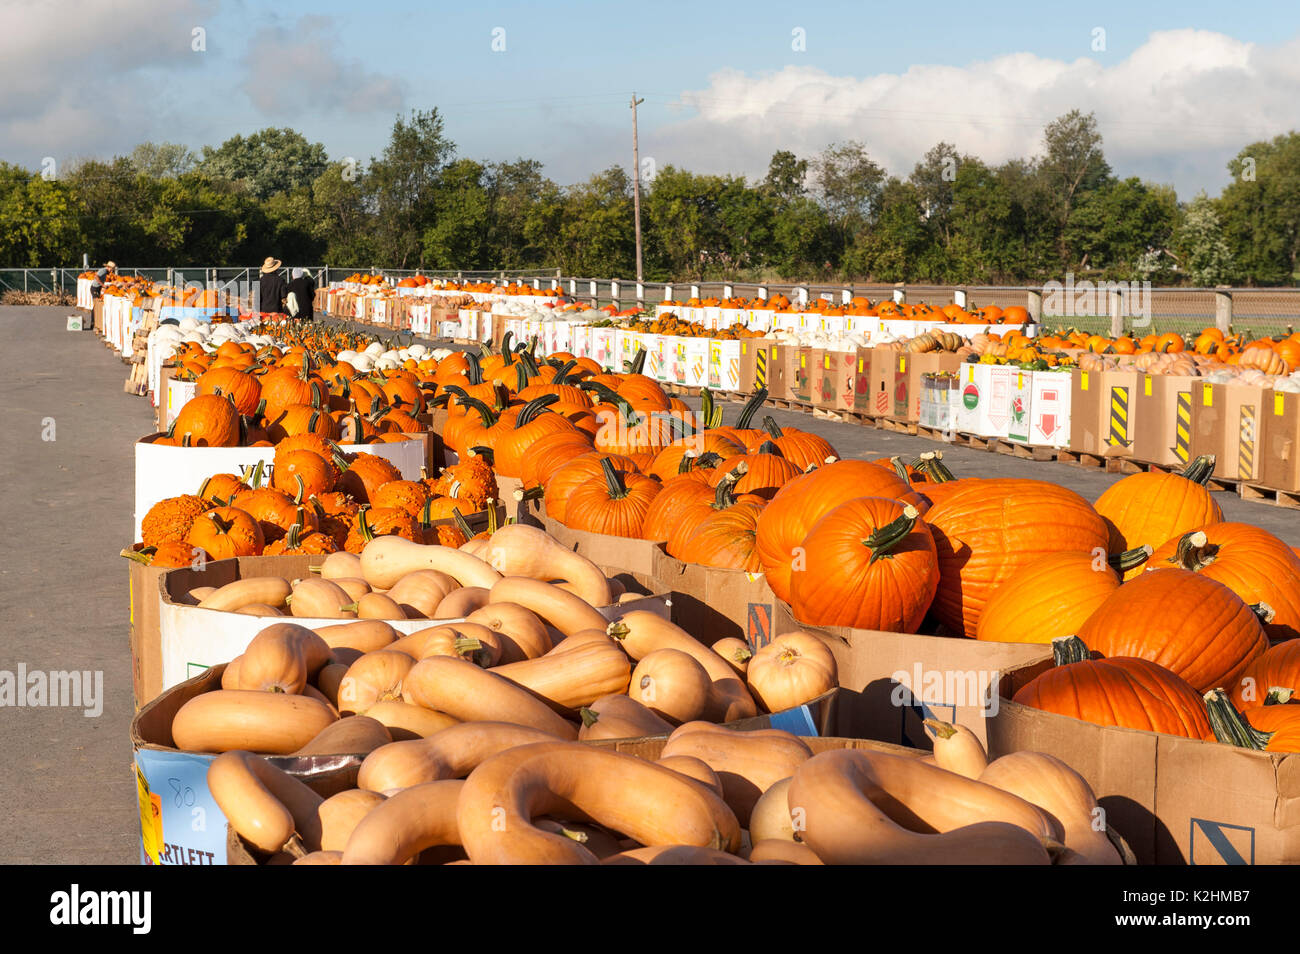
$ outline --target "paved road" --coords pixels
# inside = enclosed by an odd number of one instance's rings
[[[80,709],[0,707],[0,732],[9,770],[0,777],[0,863],[134,863],[137,857],[138,823],[128,730],[133,711],[128,642],[126,567],[117,552],[131,541],[135,439],[151,430],[152,413],[146,400],[122,392],[126,367],[92,335],[64,331],[67,308],[0,308],[0,346],[16,358],[0,385],[10,448],[0,461],[0,481],[7,492],[2,524],[14,552],[0,567],[0,703],[6,672],[59,669],[103,673],[102,714],[88,719]],[[1033,476],[1067,485],[1092,500],[1119,477],[1061,464],[1028,462],[962,448],[944,447],[944,460],[959,474],[977,476]],[[772,412],[779,423],[817,432],[831,440],[845,457],[914,455],[937,446],[928,440],[820,420],[798,413]],[[1219,494],[1227,518],[1257,523],[1300,546],[1300,519],[1292,512]],[[733,420],[739,405],[727,405],[727,420]]]

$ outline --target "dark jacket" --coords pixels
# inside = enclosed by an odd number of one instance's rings
[[[288,291],[288,286],[281,272],[262,273],[259,284],[259,311],[269,313],[284,313],[284,301]]]
[[[299,310],[297,320],[312,321],[314,316],[314,297],[316,289],[315,283],[309,274],[305,274],[301,277],[294,279],[290,282],[288,288],[296,297]]]

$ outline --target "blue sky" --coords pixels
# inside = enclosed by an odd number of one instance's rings
[[[65,161],[124,152],[141,139],[180,141],[194,148],[269,125],[289,125],[324,143],[332,158],[377,156],[398,112],[438,105],[461,155],[484,159],[538,158],[557,182],[571,184],[614,162],[630,166],[629,97],[633,89],[647,100],[640,109],[642,156],[704,172],[760,175],[772,151],[782,147],[810,156],[831,142],[858,138],[889,171],[904,175],[927,148],[942,139],[993,162],[1036,152],[1044,123],[1073,106],[1096,111],[1114,171],[1177,186],[1181,198],[1223,188],[1227,160],[1250,142],[1300,126],[1300,4],[1093,3],[1085,7],[1038,3],[683,3],[488,3],[284,2],[272,8],[237,0],[127,0],[78,4],[40,0],[0,0],[0,158],[35,168],[46,155]],[[206,50],[192,51],[194,29],[203,29]]]

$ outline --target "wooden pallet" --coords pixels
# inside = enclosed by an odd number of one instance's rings
[[[917,425],[917,435],[934,441],[957,444],[960,436],[954,431],[946,429],[940,429],[921,425]]]
[[[891,432],[915,436],[918,432],[918,424],[915,422],[908,422],[895,420],[890,418],[881,417],[875,419],[877,428],[883,429]]]
[[[1300,491],[1291,491],[1271,488],[1244,482],[1239,482],[1238,487],[1239,496],[1244,500],[1270,503],[1283,508],[1300,510]]]
[[[1108,473],[1124,473],[1123,467],[1128,461],[1122,458],[1057,449],[1055,453],[1057,462],[1070,463],[1083,468],[1101,470]]]
[[[1057,457],[1056,449],[1051,447],[1025,444],[1001,438],[991,438],[990,443],[990,448],[993,452],[1015,457],[1022,460],[1045,461],[1055,461]]]
[[[815,418],[867,427],[875,427],[877,418],[864,412],[847,409],[830,409],[813,407],[811,412]]]

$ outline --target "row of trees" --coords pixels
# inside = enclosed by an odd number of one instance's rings
[[[1300,249],[1300,133],[1246,146],[1229,165],[1233,178],[1221,195],[1180,202],[1172,188],[1112,174],[1093,116],[1072,111],[1045,127],[1041,156],[991,165],[941,141],[904,178],[888,174],[859,142],[834,144],[812,158],[777,150],[763,179],[699,174],[666,164],[644,185],[642,213],[646,279],[870,280],[952,283],[1036,283],[1074,273],[1079,276],[1201,285],[1294,283]],[[556,185],[537,161],[484,162],[458,157],[436,109],[397,118],[383,153],[367,162],[330,160],[324,148],[289,129],[268,129],[193,153],[182,145],[144,143],[128,156],[80,162],[54,176],[0,163],[0,266],[49,266],[110,257],[136,266],[249,264],[271,254],[290,262],[433,269],[560,268],[566,275],[631,277],[634,273],[632,181],[617,165],[571,187]]]

